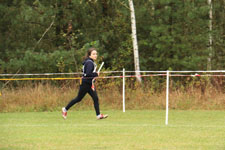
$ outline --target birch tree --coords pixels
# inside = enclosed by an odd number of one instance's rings
[[[207,65],[207,70],[211,70],[212,66],[211,67],[212,62],[211,64],[212,53],[213,49],[212,51],[212,21],[213,17],[212,12],[212,0],[208,0],[208,4],[210,9],[209,10],[209,53]]]
[[[132,35],[133,49],[134,57],[134,61],[136,78],[137,78],[140,83],[141,81],[140,74],[139,70],[140,72],[139,58],[138,45],[136,31],[136,27],[135,12],[133,2],[133,0],[129,0],[129,4],[131,16],[131,21]]]

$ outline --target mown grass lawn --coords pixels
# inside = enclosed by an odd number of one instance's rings
[[[118,110],[109,110],[103,112],[109,114],[109,118],[102,120],[96,120],[94,111],[69,111],[67,120],[63,120],[61,116],[61,112],[30,112],[4,113],[0,113],[0,150],[65,150],[137,150],[225,150],[225,111],[184,111],[174,110],[169,112],[169,125],[165,126],[165,111],[141,110],[135,110],[123,112]]]

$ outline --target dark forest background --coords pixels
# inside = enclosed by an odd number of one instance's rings
[[[23,73],[67,72],[76,72],[81,71],[82,63],[82,58],[89,47],[97,47],[99,54],[98,63],[105,61],[104,68],[110,70],[122,70],[123,67],[127,70],[134,70],[134,64],[131,34],[131,26],[129,5],[127,0],[0,0],[0,73],[14,73],[18,72]],[[209,30],[209,12],[210,8],[206,0],[134,0],[139,51],[140,66],[141,70],[207,70],[207,60],[210,55],[209,44],[209,36],[211,33],[213,42],[212,47],[212,70],[223,70],[225,67],[225,0],[212,0],[213,10],[212,31]]]

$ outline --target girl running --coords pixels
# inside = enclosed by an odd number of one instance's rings
[[[83,69],[82,82],[79,90],[78,95],[75,99],[71,100],[69,104],[65,107],[62,108],[62,115],[65,120],[67,116],[67,111],[75,104],[81,101],[86,94],[88,93],[92,98],[94,102],[94,106],[97,118],[98,119],[104,119],[108,117],[108,115],[106,115],[100,114],[99,103],[98,96],[96,90],[92,84],[95,77],[96,77],[100,74],[96,73],[96,65],[94,62],[97,58],[97,52],[95,48],[90,48],[87,52],[86,57],[83,63]]]

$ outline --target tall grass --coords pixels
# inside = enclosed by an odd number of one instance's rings
[[[21,86],[9,86],[2,91],[2,96],[0,96],[0,112],[30,111],[50,111],[59,110],[75,97],[76,97],[79,89],[79,83],[70,81],[71,82],[63,82],[61,81],[56,84],[49,82],[26,83]],[[216,85],[205,83],[205,79],[201,79],[202,81],[196,80],[191,81],[187,80],[189,83],[180,83],[177,81],[171,81],[170,88],[169,104],[170,109],[183,109],[181,110],[193,109],[220,110],[225,109],[225,94],[223,84]],[[152,109],[156,110],[165,108],[166,87],[165,80],[159,79],[155,80],[149,79],[144,79],[142,85],[138,84],[134,79],[127,79],[126,84],[126,109]],[[97,80],[96,85],[100,102],[100,109],[122,109],[122,84],[120,79],[113,79],[111,80]],[[72,109],[84,109],[86,110],[93,109],[93,102],[90,96],[85,96],[85,98]]]

